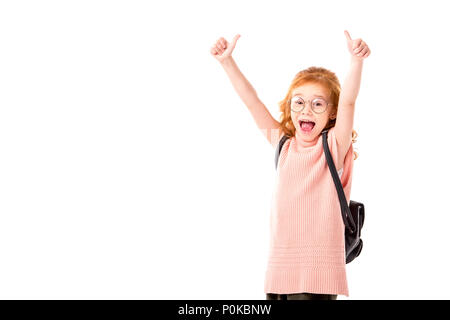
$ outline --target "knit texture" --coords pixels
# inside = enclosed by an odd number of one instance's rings
[[[312,293],[349,295],[346,275],[345,250],[345,232],[338,195],[327,163],[320,135],[316,143],[307,147],[294,136],[285,142],[281,151],[277,171],[275,188],[273,193],[270,220],[270,242],[264,289],[265,293],[274,293],[283,294],[307,292]],[[353,147],[351,143],[344,160],[343,173],[340,177],[346,198],[349,204],[353,166]],[[328,145],[337,170],[337,144],[334,127],[328,130]]]

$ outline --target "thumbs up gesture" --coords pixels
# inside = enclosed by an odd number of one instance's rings
[[[223,62],[226,59],[230,57],[236,45],[237,40],[241,37],[238,33],[233,39],[230,43],[225,39],[222,37],[219,38],[213,46],[212,46],[210,51],[214,58],[216,58],[219,62]]]
[[[350,35],[346,29],[344,32],[346,36],[347,40],[347,46],[349,51],[353,58],[360,60],[362,60],[366,58],[370,55],[371,52],[368,46],[361,38],[355,39],[351,39]]]

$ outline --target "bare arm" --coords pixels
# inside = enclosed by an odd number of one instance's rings
[[[348,73],[343,84],[341,92],[339,101],[339,105],[354,105],[359,92],[361,82],[361,78],[363,66],[363,60],[351,57],[350,68]]]
[[[278,142],[281,132],[280,127],[280,123],[274,119],[270,112],[258,97],[256,91],[239,69],[231,54],[240,35],[236,35],[231,43],[227,42],[224,38],[220,38],[215,45],[211,48],[211,52],[215,58],[219,61],[224,70],[228,76],[235,90],[250,112],[257,126],[261,131],[272,146],[275,146]]]
[[[259,98],[255,90],[240,70],[233,58],[231,57],[223,61],[222,65],[232,84],[241,99],[247,107],[251,114],[257,126],[261,131],[269,142],[273,145],[277,143],[281,133],[280,124],[276,119],[275,120],[269,111]]]
[[[338,110],[335,127],[336,138],[339,146],[339,150],[340,156],[344,154],[351,144],[351,140],[354,120],[355,107],[355,103],[359,90],[360,86],[363,61],[352,58],[350,65],[350,69],[343,84],[339,99]]]
[[[367,58],[370,54],[370,50],[366,43],[359,38],[354,40],[350,37],[349,33],[345,31],[348,49],[351,55],[350,69],[343,84],[339,99],[337,118],[336,117],[335,133],[339,148],[339,155],[344,156],[349,147],[353,140],[351,140],[353,127],[355,108],[355,104],[360,88],[363,65],[363,60]]]

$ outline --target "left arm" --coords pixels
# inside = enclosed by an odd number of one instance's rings
[[[370,55],[370,50],[366,43],[360,39],[352,40],[346,30],[347,42],[348,48],[351,54],[351,58],[350,69],[343,84],[339,99],[337,115],[336,118],[335,133],[340,152],[338,153],[343,157],[350,146],[352,134],[354,117],[355,103],[360,87],[363,64],[363,60]]]
[[[351,59],[349,72],[348,73],[343,84],[339,99],[339,108],[343,106],[349,105],[354,106],[360,87],[362,70],[363,68],[363,60],[356,58],[352,56]]]

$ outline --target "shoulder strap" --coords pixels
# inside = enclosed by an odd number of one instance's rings
[[[278,161],[282,147],[284,143],[289,137],[287,135],[283,135],[283,136],[280,140],[277,147],[275,157],[275,168],[277,168]]]
[[[344,223],[351,233],[352,233],[356,230],[356,226],[352,217],[350,209],[347,203],[344,191],[333,160],[328,146],[327,136],[328,130],[322,131],[322,136],[323,146],[328,165],[330,171],[337,191],[340,203],[341,208],[341,212],[343,219]],[[351,228],[349,225],[348,220],[350,220]]]

